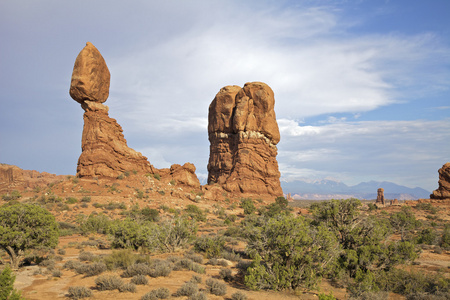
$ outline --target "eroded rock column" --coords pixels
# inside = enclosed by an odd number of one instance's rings
[[[208,126],[208,131],[210,143],[210,155],[208,167],[208,184],[217,183],[227,191],[232,192],[275,195],[281,197],[280,175],[276,158],[277,154],[277,145],[280,140],[280,135],[276,119],[274,108],[275,101],[273,92],[269,86],[260,82],[246,83],[243,88],[236,86],[226,86],[219,91],[209,107]]]
[[[78,161],[77,172],[77,177],[92,177],[97,176],[116,177],[126,171],[135,171],[147,173],[154,173],[153,168],[144,155],[128,147],[121,126],[117,123],[115,119],[110,118],[108,114],[108,106],[101,104],[106,101],[109,95],[110,75],[108,68],[104,59],[100,53],[94,45],[88,42],[77,57],[74,66],[69,93],[74,100],[80,103],[85,112],[84,115],[84,124],[82,138],[82,152]]]

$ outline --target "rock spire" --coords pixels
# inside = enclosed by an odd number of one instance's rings
[[[274,109],[275,100],[273,91],[269,86],[261,82],[245,83],[243,88],[236,86],[226,86],[219,91],[209,107],[208,124],[208,132],[210,144],[210,154],[208,166],[208,184],[218,183],[225,191],[255,194],[265,194],[277,196],[282,196],[282,190],[280,184],[280,174],[276,158],[277,154],[277,145],[280,140],[280,135]]]
[[[438,189],[434,190],[432,194],[430,196],[431,199],[439,199],[441,200],[446,199],[450,199],[450,162],[447,162],[440,168],[438,172],[439,174],[439,179],[438,183],[439,185]]]
[[[84,110],[84,124],[82,138],[82,152],[79,158],[77,168],[77,177],[92,177],[96,176],[115,177],[126,171],[135,171],[147,173],[154,173],[153,168],[144,155],[128,147],[121,126],[117,123],[115,119],[110,118],[108,114],[108,107],[102,104],[106,101],[109,95],[110,75],[108,68],[104,59],[95,46],[88,42],[86,46],[82,49],[76,59],[74,66],[69,93],[72,98],[79,103]]]

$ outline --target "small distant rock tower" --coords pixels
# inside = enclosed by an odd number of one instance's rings
[[[450,162],[446,162],[438,172],[439,174],[439,178],[438,185],[439,183],[439,188],[433,191],[433,192],[430,196],[431,199],[435,199],[439,200],[450,199]]]
[[[378,204],[385,205],[384,190],[383,188],[379,188],[377,191],[377,195],[376,204]]]

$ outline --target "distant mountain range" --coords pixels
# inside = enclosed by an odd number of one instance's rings
[[[285,194],[290,193],[292,198],[297,199],[319,200],[336,199],[356,198],[361,199],[376,199],[378,188],[383,188],[384,190],[385,199],[412,200],[416,200],[422,198],[429,198],[430,192],[424,189],[418,187],[414,188],[403,186],[390,182],[379,182],[375,181],[363,182],[353,186],[349,186],[341,182],[325,179],[308,182],[306,181],[297,181],[285,182],[281,181],[281,186]]]

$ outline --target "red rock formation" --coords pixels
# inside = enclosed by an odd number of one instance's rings
[[[78,161],[77,172],[77,177],[92,177],[97,176],[116,177],[126,171],[136,171],[146,173],[154,173],[154,169],[145,156],[128,147],[121,126],[113,119],[108,116],[108,107],[102,104],[107,98],[109,94],[109,88],[110,74],[105,62],[99,51],[90,43],[88,42],[85,47],[79,54],[75,62],[72,77],[70,89],[70,94],[73,99],[80,103],[82,107],[85,111],[84,116],[84,125],[82,137],[82,153]]]
[[[196,188],[200,188],[200,182],[195,174],[196,169],[194,165],[190,163],[186,163],[182,166],[177,164],[172,165],[170,168],[170,175],[174,181],[178,182],[178,183]]]
[[[433,191],[433,192],[430,196],[431,199],[439,199],[441,200],[446,199],[450,199],[450,162],[447,162],[447,163],[443,165],[441,169],[440,168],[438,172],[439,174],[439,179],[438,183],[439,185],[438,189]]]
[[[281,140],[274,110],[274,94],[270,87],[260,82],[246,83],[243,88],[236,86],[228,86],[221,89],[209,106],[208,131],[210,143],[210,155],[208,167],[208,184],[217,183],[227,191],[234,192],[283,196],[279,180],[280,175],[276,158],[277,152],[276,144]]]
[[[379,188],[377,191],[377,196],[376,203],[379,204],[385,205],[384,190],[383,188]]]
[[[4,164],[0,164],[0,194],[10,192],[16,189],[21,190],[34,187],[56,182],[63,180],[65,176],[52,174],[45,172],[40,173],[40,172],[33,170],[24,170],[16,166]]]

